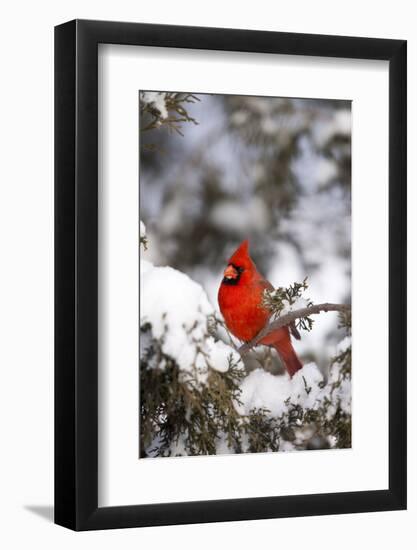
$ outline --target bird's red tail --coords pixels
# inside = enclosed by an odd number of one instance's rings
[[[291,378],[292,378],[295,373],[303,367],[301,362],[295,352],[290,341],[284,346],[281,344],[272,344],[278,353],[287,371]]]

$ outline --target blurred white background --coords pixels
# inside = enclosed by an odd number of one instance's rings
[[[351,100],[322,100],[195,93],[182,105],[196,122],[183,122],[179,125],[182,135],[163,126],[141,131],[140,195],[140,217],[146,226],[149,248],[140,257],[157,265],[169,265],[185,273],[203,286],[212,305],[218,310],[217,295],[226,261],[244,239],[249,239],[251,256],[262,274],[276,287],[286,287],[307,277],[309,286],[304,296],[315,302],[351,303],[351,133],[352,129]],[[313,332],[304,332],[296,347],[303,361],[315,361],[325,373],[336,352],[336,345],[344,336],[344,330],[338,330],[338,318],[334,315],[315,316]],[[143,110],[140,125],[142,129],[150,127],[151,116]]]
[[[417,380],[414,338],[410,338],[409,401],[409,511],[403,512],[276,520],[210,525],[185,526],[75,534],[50,523],[53,494],[53,141],[53,26],[75,17],[81,18],[261,29],[294,32],[371,36],[408,39],[409,69],[409,151],[417,149],[416,102],[417,27],[412,2],[400,0],[394,4],[384,1],[342,5],[335,11],[333,2],[326,0],[273,4],[266,0],[239,6],[217,0],[204,4],[184,0],[181,5],[165,0],[149,4],[123,0],[118,1],[78,0],[56,2],[39,0],[39,2],[17,1],[3,9],[2,45],[1,130],[3,156],[1,166],[1,238],[4,266],[1,273],[1,364],[3,373],[0,402],[2,425],[1,481],[1,543],[4,548],[89,548],[93,545],[103,548],[123,547],[215,548],[229,545],[246,548],[272,543],[277,546],[350,549],[370,539],[380,550],[402,544],[406,549],[414,546],[417,515],[416,488],[416,401],[413,393]],[[417,246],[416,185],[411,185],[409,196],[410,212],[409,221],[409,281],[417,280],[416,250]],[[409,155],[409,181],[415,183],[417,175],[416,155]],[[417,306],[415,286],[409,289],[410,310]],[[414,337],[417,329],[415,318],[410,317],[409,334]]]

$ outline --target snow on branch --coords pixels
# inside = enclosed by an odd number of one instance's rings
[[[321,303],[323,304],[310,305],[306,307],[289,312],[281,316],[265,326],[252,340],[242,345],[238,350],[241,356],[242,356],[255,346],[267,335],[273,331],[284,326],[286,326],[299,319],[305,318],[313,314],[318,314],[322,312],[336,311],[344,313],[349,312],[351,308],[350,305],[329,303]]]
[[[189,114],[189,105],[200,101],[199,97],[190,93],[180,93],[160,92],[142,91],[139,96],[140,100],[140,111],[143,122],[140,131],[143,132],[166,126],[165,127],[183,136],[182,127],[182,123],[190,122],[196,125],[199,124],[197,120]]]

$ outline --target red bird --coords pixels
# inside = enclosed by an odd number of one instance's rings
[[[228,261],[218,293],[218,303],[228,329],[234,336],[243,341],[247,342],[255,337],[271,318],[271,312],[261,304],[264,290],[275,288],[258,271],[249,254],[249,243],[246,239],[237,249]],[[294,324],[277,329],[266,336],[258,343],[274,347],[278,353],[287,371],[291,377],[303,366],[292,347],[290,332],[296,338],[300,340],[300,336]]]

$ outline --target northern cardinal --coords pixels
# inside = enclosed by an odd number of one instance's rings
[[[249,243],[246,239],[240,245],[228,261],[218,293],[218,303],[228,329],[234,336],[243,341],[247,342],[253,339],[267,323],[271,317],[271,313],[262,303],[264,289],[274,290],[272,284],[259,273],[249,254]],[[292,347],[290,332],[296,338],[300,340],[300,336],[294,324],[273,330],[258,343],[274,347],[278,353],[288,373],[291,377],[303,366]]]

